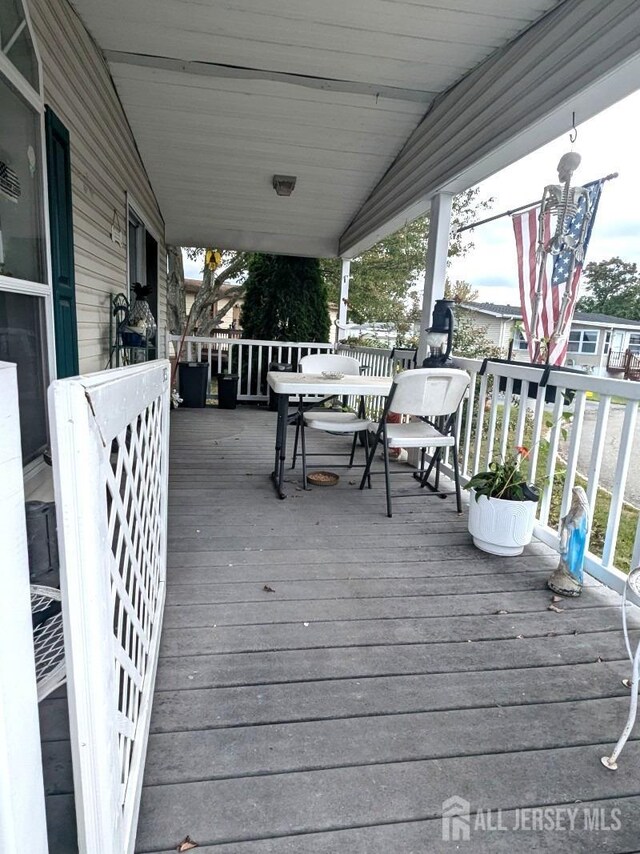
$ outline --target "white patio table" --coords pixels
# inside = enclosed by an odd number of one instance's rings
[[[276,433],[274,469],[271,475],[278,496],[283,500],[286,496],[284,489],[284,475],[286,455],[289,397],[314,395],[325,396],[373,395],[388,396],[393,381],[391,377],[346,375],[340,379],[328,379],[319,374],[313,374],[278,372],[268,372],[267,383],[274,392],[279,395]]]

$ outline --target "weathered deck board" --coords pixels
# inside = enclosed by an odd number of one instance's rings
[[[542,850],[562,852],[628,852],[640,849],[640,744],[635,733],[614,775],[598,761],[616,741],[626,716],[629,694],[620,681],[628,672],[617,597],[591,581],[580,599],[561,603],[562,613],[550,612],[546,579],[558,560],[542,544],[534,544],[519,558],[499,559],[475,550],[452,500],[428,498],[398,502],[393,519],[386,519],[381,477],[371,490],[357,490],[358,475],[342,471],[338,487],[301,491],[299,473],[289,473],[289,499],[278,502],[268,479],[273,460],[274,414],[243,407],[233,412],[182,410],[173,415],[167,602],[136,850],[142,854],[169,854],[188,833],[204,854],[426,854],[460,850],[504,854]],[[44,746],[50,823],[57,836],[54,854],[72,854],[73,801],[64,692],[47,700]],[[472,829],[471,842],[442,842],[442,802],[454,794],[470,800],[472,809],[501,809],[502,831]],[[581,811],[572,830],[514,830],[525,809],[557,807],[563,810],[589,808],[608,820],[619,809],[620,830],[588,829]],[[345,439],[314,436],[314,443],[334,447]],[[402,488],[417,491],[408,478]]]
[[[167,605],[137,845],[138,852],[170,852],[188,833],[208,854],[300,854],[306,852],[405,854],[458,850],[460,844],[442,842],[442,801],[455,794],[469,799],[473,808],[503,809],[503,832],[473,831],[470,852],[629,851],[638,848],[639,742],[632,740],[616,774],[605,771],[598,760],[616,740],[627,712],[628,694],[620,680],[628,672],[617,597],[591,582],[580,599],[561,603],[562,613],[550,612],[546,579],[558,560],[542,544],[532,544],[520,558],[499,559],[475,550],[452,501],[430,498],[398,502],[393,520],[385,517],[381,477],[371,490],[357,490],[358,474],[344,472],[337,488],[301,491],[299,473],[288,473],[288,500],[277,501],[268,479],[273,459],[274,414],[240,408],[234,412],[180,411],[173,417]],[[590,830],[577,821],[573,831],[514,830],[517,808],[584,806],[608,813],[613,805],[621,810],[619,831]],[[336,439],[313,436],[315,441],[336,447]],[[408,478],[401,488],[417,491]]]

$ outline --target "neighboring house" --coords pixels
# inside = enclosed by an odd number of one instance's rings
[[[242,305],[242,299],[229,310],[219,322],[217,328],[222,329],[229,329],[235,322],[234,329],[240,328],[240,317]],[[202,283],[200,279],[185,278],[185,298],[186,312],[188,314],[200,289]],[[221,310],[225,303],[225,295],[232,286],[229,284],[223,284],[219,290],[220,298],[213,302],[211,309],[212,316]]]
[[[50,379],[105,369],[110,358],[110,295],[129,291],[134,281],[151,285],[150,305],[158,324],[158,344],[162,356],[166,311],[166,262],[163,219],[104,57],[67,0],[30,0],[30,22],[20,4],[0,4],[4,48],[0,53],[0,262],[0,360],[17,363],[23,457],[28,491],[34,489],[49,470],[43,466],[43,452],[48,444],[46,405],[46,390]]]
[[[602,314],[581,312],[577,311],[570,328],[566,367],[574,367],[598,375],[619,374],[619,355],[627,352],[640,353],[640,322]],[[463,312],[471,318],[475,324],[486,329],[486,334],[506,355],[513,338],[513,359],[528,360],[527,342],[515,324],[522,319],[521,308],[514,306],[484,302],[480,303],[464,303],[456,307],[456,313]]]
[[[228,329],[232,328],[237,330],[241,329],[241,316],[243,304],[243,300],[239,299],[234,305],[224,316],[219,322],[217,326],[218,329]],[[185,278],[185,297],[186,311],[188,315],[196,296],[201,286],[201,280],[195,279]],[[223,284],[220,290],[220,297],[212,305],[212,314],[217,313],[224,306],[226,299],[225,295],[232,285],[228,284]],[[328,306],[331,325],[333,331],[338,315],[338,306],[334,303],[329,303]]]

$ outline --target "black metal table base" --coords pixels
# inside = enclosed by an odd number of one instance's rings
[[[284,491],[284,478],[286,455],[286,446],[288,419],[289,395],[285,394],[279,394],[278,401],[274,469],[270,476],[277,494],[280,499],[285,499],[286,495]]]

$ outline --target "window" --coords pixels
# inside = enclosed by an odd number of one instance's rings
[[[0,360],[16,363],[23,461],[25,465],[39,458],[48,442],[46,407],[46,390],[50,375],[46,324],[51,315],[51,289],[47,277],[43,179],[42,124],[44,107],[39,90],[39,64],[22,0],[0,0],[0,160]]]
[[[19,0],[0,0],[0,52],[15,68],[34,90],[38,90],[38,63],[26,17],[22,4]]]
[[[45,405],[48,374],[44,344],[44,298],[27,294],[0,291],[0,361],[17,363],[17,373],[23,464],[27,464],[40,456],[48,442],[47,423]]]
[[[40,118],[9,84],[0,78],[0,114],[2,118],[0,125],[0,276],[40,283],[45,282],[45,250],[42,208],[43,198],[40,169],[41,158],[40,145]]]
[[[523,351],[528,351],[528,345],[526,339],[520,329],[516,329],[514,336],[514,350]]]
[[[640,353],[640,333],[632,333],[629,337],[629,345],[628,349],[635,353]]]
[[[611,347],[612,331],[608,329],[605,334],[604,355],[608,355]]]
[[[568,352],[588,354],[594,354],[597,350],[599,335],[599,331],[595,330],[572,330],[569,335]]]

